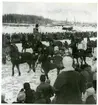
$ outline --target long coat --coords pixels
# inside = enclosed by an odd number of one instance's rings
[[[83,90],[83,84],[81,80],[80,74],[78,72],[74,71],[63,71],[63,72],[59,74],[54,84],[54,87],[56,95],[56,99],[55,104],[81,104],[81,94]]]

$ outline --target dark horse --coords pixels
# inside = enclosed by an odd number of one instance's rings
[[[12,76],[14,76],[14,67],[16,66],[18,70],[19,76],[21,75],[20,68],[19,69],[19,64],[26,63],[29,65],[29,71],[28,72],[32,71],[31,70],[32,67],[34,72],[35,72],[35,67],[34,69],[35,65],[34,65],[37,59],[37,56],[34,55],[28,52],[20,53],[18,50],[17,46],[14,44],[10,44],[9,47],[10,51],[9,49],[9,55],[11,59],[12,67]],[[33,65],[32,66],[32,64],[33,64]]]
[[[97,40],[93,41],[94,40],[90,40],[89,36],[87,39],[87,50],[88,54],[94,53],[94,48],[98,47],[97,46]]]
[[[43,64],[41,66],[44,71],[45,74],[48,80],[48,72],[53,69],[57,68],[57,74],[59,74],[60,70],[63,69],[63,65],[62,62],[63,58],[61,56],[57,55],[53,57],[51,57],[47,54],[41,54],[38,60],[39,60],[40,64],[41,63]]]
[[[86,58],[87,54],[86,56],[86,51],[83,50],[79,51],[77,47],[77,42],[73,42],[70,46],[72,48],[72,52],[73,62],[73,66],[75,63],[74,59],[78,60],[77,61],[78,66],[79,64],[79,57],[81,60],[81,65],[83,65],[83,60],[86,65]]]

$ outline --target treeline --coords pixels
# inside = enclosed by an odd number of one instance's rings
[[[3,16],[3,23],[21,23],[34,24],[38,23],[39,24],[45,24],[52,23],[52,20],[45,18],[42,17],[42,16],[28,15],[12,14],[6,14],[4,15]]]

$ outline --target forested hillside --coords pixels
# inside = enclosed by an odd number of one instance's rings
[[[33,24],[37,23],[42,24],[47,24],[52,23],[52,20],[45,18],[41,16],[30,15],[26,15],[14,14],[6,14],[4,15],[3,16],[3,23],[24,23]]]

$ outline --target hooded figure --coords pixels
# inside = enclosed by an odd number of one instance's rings
[[[39,85],[36,90],[36,92],[41,92],[42,96],[42,98],[46,100],[46,104],[52,103],[51,102],[50,98],[54,95],[53,89],[51,85],[45,82],[46,80],[46,79],[45,75],[41,75],[40,78],[41,83]]]
[[[34,103],[35,101],[35,91],[30,88],[30,84],[27,82],[23,84],[23,87],[20,91],[17,98],[18,103]]]
[[[82,103],[81,99],[81,97],[83,90],[83,83],[82,83],[80,74],[74,70],[73,66],[72,68],[73,61],[71,57],[67,56],[63,58],[63,66],[65,67],[62,71],[58,76],[54,84],[55,94],[56,92],[56,97],[55,104],[80,104]]]

